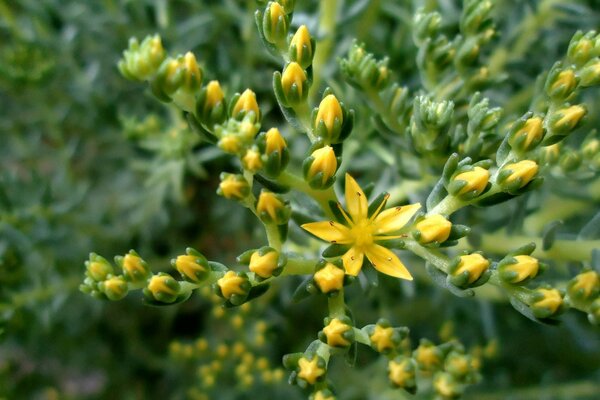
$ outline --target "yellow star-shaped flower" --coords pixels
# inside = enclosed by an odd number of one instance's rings
[[[351,343],[342,335],[351,328],[349,325],[336,318],[335,318],[322,330],[326,337],[328,345],[334,347],[347,347]]]
[[[349,250],[342,256],[343,264],[347,274],[355,276],[361,271],[365,255],[376,270],[385,274],[403,279],[412,280],[412,276],[397,256],[390,250],[377,243],[378,242],[403,237],[389,234],[398,231],[405,226],[422,205],[418,203],[384,210],[387,198],[382,202],[373,214],[369,217],[367,199],[363,191],[357,183],[350,175],[346,173],[346,181],[345,196],[347,212],[339,205],[338,206],[346,221],[347,225],[332,221],[323,221],[303,224],[302,228],[321,239],[334,243],[351,246]]]
[[[412,369],[407,359],[400,361],[390,361],[388,365],[388,376],[391,382],[400,387],[404,387],[409,380],[414,379],[415,374],[413,369]]]
[[[299,359],[298,364],[299,368],[298,377],[305,380],[308,383],[312,385],[325,373],[324,369],[318,366],[319,359],[315,356],[311,361],[303,357]]]
[[[369,337],[376,350],[379,352],[394,348],[394,343],[392,338],[394,331],[392,327],[383,327],[377,324],[374,329],[373,334]]]

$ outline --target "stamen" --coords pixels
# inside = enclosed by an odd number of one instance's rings
[[[346,221],[352,228],[354,225],[353,221],[351,219],[344,210],[340,203],[338,201],[337,206],[338,208],[342,214]]]
[[[373,222],[373,221],[381,211],[381,210],[386,204],[390,196],[391,195],[387,194],[384,197],[384,198],[376,210],[369,219],[369,222]]]
[[[406,238],[409,236],[406,234],[400,234],[402,235],[383,236],[374,236],[372,237],[373,241],[391,240],[394,239]]]

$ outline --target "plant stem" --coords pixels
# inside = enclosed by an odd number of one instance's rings
[[[343,287],[336,296],[331,296],[328,298],[328,302],[329,316],[332,318],[340,318],[345,316],[345,307],[344,292]]]
[[[338,0],[324,0],[320,2],[319,32],[318,33],[323,39],[318,43],[312,65],[313,69],[313,81],[308,98],[314,98],[315,94],[319,91],[320,81],[322,78],[323,72],[323,68],[329,58],[334,39],[339,4]]]
[[[317,190],[313,189],[302,179],[296,175],[284,170],[277,179],[278,183],[289,186],[292,188],[304,193],[314,199],[319,205],[328,218],[333,218],[333,214],[330,209],[329,204],[330,201],[337,202],[337,198],[332,186],[324,190]]]
[[[448,274],[448,268],[449,260],[447,256],[436,250],[426,248],[422,246],[418,243],[412,240],[407,240],[405,243],[406,248],[418,256],[429,262],[442,271]]]
[[[313,259],[295,258],[289,258],[282,272],[281,276],[290,275],[306,275],[311,274],[314,272],[317,261]]]

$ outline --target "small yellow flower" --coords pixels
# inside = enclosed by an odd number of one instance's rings
[[[385,274],[404,279],[412,280],[412,276],[397,256],[390,250],[376,243],[378,242],[403,237],[389,235],[390,233],[398,231],[405,226],[421,206],[416,204],[393,208],[382,211],[387,201],[383,201],[372,215],[368,217],[368,206],[366,196],[358,184],[350,175],[346,173],[346,183],[345,194],[347,213],[338,205],[346,221],[347,225],[332,221],[325,221],[303,224],[302,228],[321,239],[334,243],[352,246],[342,257],[343,265],[347,274],[355,276],[361,271],[365,255],[369,260],[374,268]]]
[[[232,116],[235,117],[241,112],[249,113],[253,112],[256,120],[260,119],[260,113],[255,93],[251,89],[246,89],[240,96],[233,107]]]
[[[454,276],[457,276],[467,272],[468,276],[467,283],[470,284],[474,282],[481,277],[481,276],[488,268],[491,262],[478,253],[474,253],[468,255],[460,256],[460,260],[458,264],[457,268],[453,273]]]
[[[323,293],[329,293],[334,291],[339,290],[343,287],[345,274],[343,270],[337,267],[331,263],[327,263],[324,267],[316,272],[313,278],[315,283]]]
[[[523,160],[516,163],[509,164],[504,167],[503,170],[507,171],[507,169],[511,171],[510,175],[506,178],[505,182],[509,184],[515,181],[520,178],[521,182],[518,188],[522,188],[527,184],[535,177],[537,173],[539,168],[536,162],[531,160]]]
[[[204,112],[206,113],[215,107],[224,100],[224,94],[218,81],[214,80],[208,83],[206,87],[206,97],[204,105]]]
[[[546,318],[551,316],[555,314],[563,304],[563,299],[561,293],[556,289],[550,289],[540,288],[535,291],[538,299],[534,301],[531,305],[533,311],[535,316],[539,318]]]
[[[301,25],[293,36],[290,42],[290,56],[293,60],[297,62],[304,68],[308,67],[311,63],[313,56],[313,50],[312,45],[311,38],[310,34],[306,25]]]
[[[263,189],[259,196],[256,207],[256,212],[263,221],[278,224],[284,224],[289,218],[289,208],[279,196],[272,192]]]
[[[433,344],[423,340],[415,351],[413,355],[416,361],[419,365],[420,369],[428,371],[431,371],[440,367],[442,362],[442,354],[439,348],[434,345]]]
[[[266,146],[265,151],[267,155],[269,155],[277,151],[280,156],[285,148],[287,147],[287,143],[281,134],[278,128],[271,128],[266,132],[265,137],[265,142]]]
[[[501,272],[504,276],[505,271],[506,272],[516,275],[511,279],[510,278],[510,283],[518,283],[530,278],[534,278],[538,274],[539,270],[539,262],[536,258],[526,255],[518,255],[513,257],[516,261],[516,263],[504,266],[501,268]]]
[[[248,149],[242,159],[242,163],[245,169],[253,173],[259,171],[263,167],[263,163],[261,159],[261,155],[257,149]]]
[[[179,255],[176,259],[174,264],[178,272],[183,276],[189,280],[193,282],[198,282],[200,281],[199,277],[208,272],[206,268],[198,262],[199,257],[194,255]]]
[[[276,251],[270,251],[265,254],[261,256],[260,251],[255,251],[250,258],[249,269],[257,275],[265,279],[270,277],[273,275],[273,271],[278,268],[278,260],[279,256]]]
[[[434,242],[442,243],[447,240],[450,234],[452,226],[451,222],[441,215],[436,214],[436,215],[429,216],[417,223],[415,228],[420,232],[419,241],[423,244]]]
[[[228,271],[224,276],[217,281],[217,283],[221,290],[222,295],[225,299],[229,299],[233,294],[241,295],[245,295],[246,291],[242,286],[246,281],[244,278],[238,275],[233,271]]]
[[[381,352],[392,350],[395,346],[393,339],[394,329],[391,327],[384,327],[378,324],[374,328],[373,332],[369,337],[372,345],[376,351]]]
[[[298,364],[299,368],[298,377],[304,380],[309,384],[314,385],[318,379],[322,377],[325,373],[325,370],[319,366],[319,358],[315,355],[310,362],[307,358],[303,357],[299,359]]]
[[[322,173],[321,183],[324,185],[327,181],[335,175],[338,166],[335,152],[331,146],[325,146],[312,152],[311,156],[313,160],[307,172],[307,177],[309,180],[319,173]]]
[[[318,126],[321,121],[324,123],[326,129],[329,134],[328,137],[336,137],[338,132],[336,132],[343,123],[343,114],[341,106],[335,95],[329,94],[320,102],[315,120],[315,126]]]
[[[221,181],[217,193],[228,199],[233,199],[240,200],[248,196],[250,189],[248,183],[243,176],[239,175],[222,173],[221,177]]]
[[[388,366],[388,376],[390,380],[394,385],[402,388],[406,387],[408,388],[414,386],[415,368],[413,363],[410,358],[406,357],[399,360],[393,360],[389,361]]]
[[[168,274],[164,273],[160,273],[152,276],[147,286],[147,293],[152,296],[156,300],[166,303],[171,303],[176,300],[179,293],[180,286],[178,282]]]
[[[343,336],[344,333],[353,328],[335,317],[329,323],[323,330],[323,332],[326,337],[328,345],[334,347],[345,347],[350,345],[350,341]]]
[[[301,98],[306,91],[307,77],[305,72],[300,65],[296,62],[290,62],[286,67],[282,75],[281,82],[283,91],[288,101],[292,101],[291,97],[292,87],[295,85],[297,92],[298,97]]]
[[[454,177],[454,181],[462,181],[466,182],[465,186],[456,194],[461,195],[471,192],[473,192],[477,195],[481,194],[486,187],[490,175],[489,171],[485,169],[478,166],[474,166],[473,170],[461,173]]]

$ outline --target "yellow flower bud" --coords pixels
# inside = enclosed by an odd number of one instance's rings
[[[242,296],[247,294],[247,290],[242,287],[247,281],[244,277],[240,276],[233,271],[228,271],[224,276],[217,281],[217,285],[218,285],[224,298],[226,299],[230,299],[232,295],[236,294]]]
[[[237,135],[231,134],[227,134],[220,139],[218,143],[218,147],[222,149],[225,152],[231,154],[238,154],[243,148],[243,143]]]
[[[114,276],[100,283],[99,288],[110,300],[116,301],[121,299],[127,295],[128,291],[128,284],[122,276]]]
[[[592,86],[600,84],[600,59],[597,58],[589,61],[581,70],[580,73],[581,80],[580,82],[581,86],[586,87]]]
[[[265,133],[266,154],[269,155],[277,151],[281,155],[283,151],[287,146],[287,143],[281,134],[278,128],[271,128]]]
[[[510,175],[505,178],[505,183],[510,184],[520,179],[520,185],[516,188],[521,188],[528,184],[536,175],[539,168],[536,162],[531,160],[523,160],[516,163],[512,163],[507,165],[503,168],[503,171],[511,171]]]
[[[276,2],[269,2],[265,11],[262,25],[264,37],[269,43],[276,44],[280,43],[285,40],[289,27],[289,20],[282,5]]]
[[[563,98],[568,97],[573,91],[576,87],[577,83],[574,71],[571,69],[567,69],[562,71],[556,76],[551,84],[548,89],[548,93],[551,97],[556,96]]]
[[[256,207],[256,211],[262,221],[269,223],[274,223],[278,225],[285,223],[289,220],[290,213],[291,211],[281,198],[274,193],[263,189],[260,193]]]
[[[338,100],[333,94],[329,94],[320,102],[315,120],[315,127],[318,133],[320,124],[323,124],[325,131],[322,136],[324,136],[332,141],[336,140],[340,132],[341,126],[343,122],[343,114],[341,106]]]
[[[87,275],[92,279],[96,281],[102,281],[106,279],[108,274],[113,274],[114,270],[111,264],[110,264],[103,258],[94,254],[90,255],[90,261],[86,261],[87,271]]]
[[[595,297],[597,297],[600,291],[600,275],[594,269],[586,272],[581,273],[573,278],[573,280],[569,283],[568,290],[570,297],[578,299],[585,300]]]
[[[600,152],[600,140],[596,139],[592,139],[585,142],[584,143],[581,150],[584,157],[588,158],[592,158],[597,154]]]
[[[420,243],[425,244],[435,242],[441,243],[447,240],[450,234],[452,226],[451,222],[441,215],[433,215],[427,217],[416,224],[416,228],[419,232],[418,239]]]
[[[390,360],[388,364],[388,378],[395,386],[409,390],[415,387],[415,370],[416,370],[414,361],[408,357],[403,357],[397,360]]]
[[[206,87],[206,98],[204,104],[204,112],[206,113],[215,107],[224,100],[224,94],[218,81],[214,80],[208,83]]]
[[[291,39],[289,48],[290,58],[294,61],[300,64],[303,68],[307,68],[312,63],[313,53],[311,38],[310,34],[306,25],[301,25]]]
[[[467,273],[468,276],[467,281],[468,285],[479,279],[484,272],[489,268],[490,262],[480,254],[476,253],[460,256],[458,265],[456,269],[453,273],[454,277],[462,274]]]
[[[169,275],[164,273],[159,273],[158,275],[154,275],[150,280],[147,287],[147,292],[156,300],[166,303],[171,303],[176,300],[179,293],[180,286],[178,282]]]
[[[259,153],[257,149],[249,149],[246,153],[242,159],[242,163],[244,168],[250,172],[254,173],[261,169],[263,165],[261,158],[261,154]]]
[[[321,185],[325,185],[336,173],[338,165],[336,155],[332,147],[330,146],[325,146],[316,150],[311,154],[312,162],[311,162],[306,175],[306,179],[310,181],[314,177],[321,172]]]
[[[427,371],[432,371],[441,367],[442,363],[442,353],[440,349],[431,343],[425,340],[422,340],[419,346],[414,352],[413,356],[418,364],[420,369]]]
[[[208,271],[207,266],[201,264],[206,264],[206,260],[203,257],[191,254],[187,255],[181,255],[177,257],[174,264],[178,272],[185,278],[193,282],[199,282],[205,275]]]
[[[283,72],[281,79],[281,85],[285,98],[290,105],[293,105],[305,99],[308,92],[307,86],[308,82],[306,74],[300,65],[296,62],[292,62],[288,64]]]
[[[305,357],[300,358],[298,362],[299,371],[298,372],[298,378],[302,379],[309,384],[314,385],[325,373],[325,369],[318,365],[320,360],[318,356],[314,356],[310,361]]]
[[[485,169],[478,166],[474,166],[473,170],[461,173],[454,177],[454,181],[463,181],[467,184],[456,194],[461,195],[468,193],[473,192],[477,195],[481,194],[486,187],[489,179],[490,174],[488,170]]]
[[[133,281],[137,281],[145,278],[149,272],[147,267],[139,256],[129,253],[123,259],[122,266],[126,279]]]
[[[372,333],[369,338],[374,349],[379,352],[387,352],[392,350],[395,348],[395,344],[393,340],[394,329],[391,327],[384,327],[378,324],[376,324]]]
[[[323,334],[324,334],[326,338],[326,342],[329,346],[336,347],[346,347],[350,345],[350,341],[342,335],[353,328],[349,325],[334,317],[329,323],[323,330]]]
[[[559,160],[560,152],[560,146],[559,142],[549,146],[547,146],[540,148],[540,163],[547,164],[552,164]]]
[[[566,133],[570,132],[576,128],[576,127],[587,112],[586,108],[581,105],[574,105],[559,110],[555,112],[552,116],[550,125],[552,132],[562,133]]]
[[[462,388],[458,384],[456,380],[450,373],[446,372],[441,372],[437,374],[436,373],[433,383],[435,390],[442,398],[447,399],[451,399],[456,398],[460,396],[462,392]]]
[[[532,310],[534,314],[537,318],[546,318],[551,316],[557,313],[560,309],[563,303],[563,299],[561,293],[556,289],[548,289],[540,288],[535,291],[536,297],[534,301],[531,305]]]
[[[309,397],[309,400],[337,400],[329,390],[326,391],[320,390]]]
[[[221,176],[221,181],[217,193],[222,196],[228,199],[232,199],[241,200],[245,198],[249,194],[250,190],[249,184],[243,176],[239,175],[223,173]]]
[[[508,140],[512,148],[520,148],[524,151],[530,150],[534,145],[540,142],[544,134],[543,119],[536,116],[526,120],[523,126],[515,132]]]
[[[235,118],[239,116],[237,115],[243,112],[245,115],[253,111],[255,120],[260,120],[260,112],[256,98],[255,94],[251,89],[246,89],[240,96],[233,107],[232,116]]]
[[[444,369],[456,377],[465,377],[469,373],[470,369],[471,361],[469,357],[454,351],[449,353],[445,360]]]
[[[315,283],[318,287],[323,293],[328,293],[339,290],[343,287],[345,273],[342,269],[337,267],[331,263],[326,263],[324,267],[317,271],[314,275],[313,279]]]
[[[255,251],[252,255],[250,259],[249,268],[254,273],[262,278],[270,278],[278,267],[279,255],[277,251],[269,251],[262,255],[261,256],[260,251]]]
[[[501,277],[510,283],[519,283],[531,278],[534,278],[539,273],[539,262],[536,258],[526,255],[518,255],[513,257],[516,261],[516,263],[499,266]]]

